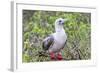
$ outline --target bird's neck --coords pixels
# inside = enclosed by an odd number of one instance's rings
[[[58,32],[65,32],[63,26],[55,26],[55,31]]]

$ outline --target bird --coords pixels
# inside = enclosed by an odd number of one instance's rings
[[[64,47],[67,41],[67,35],[65,31],[63,25],[64,27],[64,23],[69,19],[57,18],[59,19],[56,19],[54,23],[55,25],[55,32],[51,34],[45,38],[44,38],[42,43],[42,47],[45,51],[49,53],[51,61],[52,60],[62,60],[63,58],[61,52],[61,51]]]

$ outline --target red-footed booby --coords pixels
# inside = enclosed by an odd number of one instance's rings
[[[59,18],[57,20],[56,18],[55,25],[55,33],[53,33],[49,36],[44,39],[43,42],[42,46],[44,50],[50,54],[51,61],[52,60],[62,60],[63,59],[62,56],[61,51],[64,47],[66,43],[67,39],[67,36],[63,27],[64,23],[67,19]]]

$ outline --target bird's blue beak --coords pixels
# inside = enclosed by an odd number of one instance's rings
[[[63,24],[69,19],[63,19],[65,20],[61,23]]]

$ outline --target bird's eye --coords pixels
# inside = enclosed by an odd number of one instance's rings
[[[61,20],[58,21],[61,22]]]

